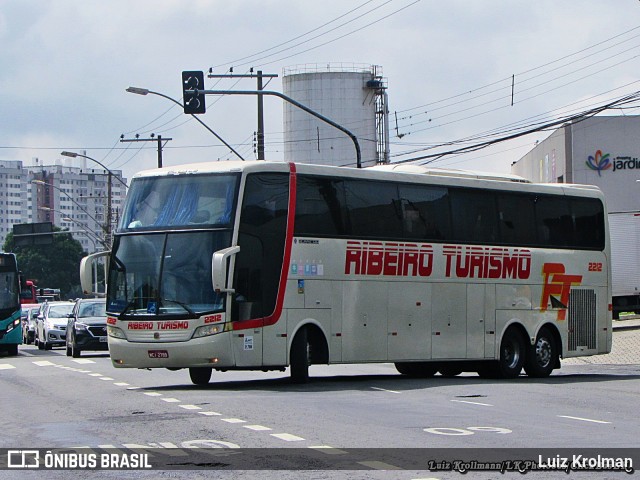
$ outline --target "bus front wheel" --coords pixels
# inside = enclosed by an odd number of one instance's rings
[[[212,373],[212,368],[206,367],[189,367],[189,373],[192,383],[196,385],[206,385],[209,383]]]
[[[311,347],[308,338],[307,328],[301,328],[296,334],[291,345],[290,358],[290,372],[291,378],[294,383],[306,383],[309,379],[309,367],[311,359]]]
[[[549,328],[543,327],[538,334],[534,345],[530,347],[524,367],[525,371],[529,377],[540,378],[548,377],[557,364],[558,352],[556,341],[554,336]]]
[[[526,354],[525,343],[521,333],[514,328],[510,328],[505,333],[501,342],[500,349],[500,357],[497,365],[500,378],[510,379],[518,377],[524,365]]]

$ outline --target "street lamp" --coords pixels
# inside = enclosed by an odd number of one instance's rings
[[[47,183],[41,180],[33,179],[35,180],[31,180],[31,183],[38,185],[48,186],[57,190],[63,194],[81,210],[89,217],[98,225],[102,225],[101,226],[106,235],[110,230],[105,228],[100,221],[99,221],[93,216],[81,205],[66,192],[62,189],[52,184]],[[110,243],[106,240],[107,245]]]
[[[119,176],[115,174],[101,162],[89,156],[69,151],[62,151],[60,155],[72,158],[81,157],[93,161],[99,165],[112,176],[114,176],[125,188],[129,188],[126,182],[122,180]]]
[[[62,151],[61,155],[72,158],[81,157],[92,161],[101,166],[104,170],[108,172],[107,197],[107,217],[106,221],[107,227],[106,233],[109,238],[111,233],[112,211],[112,178],[115,177],[126,189],[128,186],[119,176],[115,175],[112,171],[99,161],[86,155],[68,151]]]
[[[127,92],[145,96],[151,94],[159,96],[165,98],[182,107],[181,103],[173,98],[158,92],[152,91],[144,88],[134,87],[128,87],[126,90]],[[242,160],[244,161],[244,158],[214,131],[199,118],[196,115],[192,114],[190,115],[196,120],[203,126],[219,140],[236,155]]]

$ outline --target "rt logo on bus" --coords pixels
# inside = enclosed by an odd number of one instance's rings
[[[566,320],[566,316],[570,292],[572,286],[580,285],[582,281],[582,275],[569,275],[565,274],[565,265],[558,263],[544,263],[542,272],[544,280],[541,303],[541,311],[547,311],[549,308],[558,310],[557,320],[561,321]]]

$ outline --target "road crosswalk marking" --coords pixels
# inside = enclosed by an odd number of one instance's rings
[[[10,364],[0,364],[0,370],[4,370],[11,369],[17,368],[16,367]]]

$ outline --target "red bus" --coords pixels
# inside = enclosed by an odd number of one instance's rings
[[[22,285],[20,293],[20,305],[27,304],[34,304],[38,303],[37,296],[37,288],[33,280],[26,280],[24,284]]]

